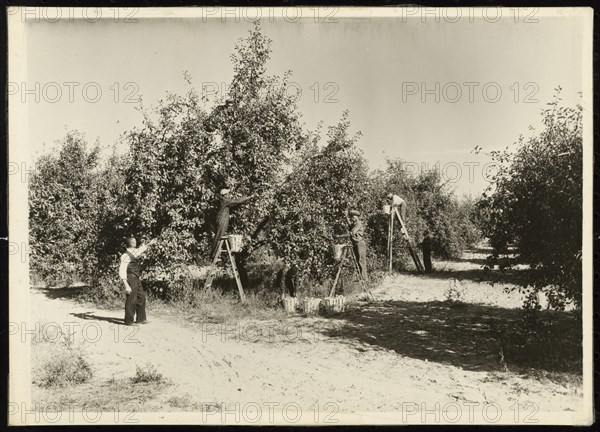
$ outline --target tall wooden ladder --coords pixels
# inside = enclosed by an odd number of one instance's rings
[[[204,289],[211,288],[217,268],[217,262],[220,256],[224,253],[228,254],[231,265],[232,272],[236,282],[241,301],[245,303],[245,296],[239,273],[233,253],[231,250],[228,239],[228,236],[223,236],[219,241],[218,249],[213,258],[210,271],[204,285]],[[223,244],[225,244],[225,248],[223,248]]]
[[[337,286],[342,269],[345,263],[348,250],[350,251],[354,269],[357,276],[362,289],[367,295],[370,299],[375,300],[375,298],[368,288],[365,280],[364,280],[359,267],[357,258],[351,245],[345,245],[343,249],[338,268],[329,296],[333,298]]]
[[[390,243],[392,242],[393,234],[393,218],[394,214],[395,214],[400,224],[401,232],[402,235],[407,242],[408,246],[409,252],[418,271],[423,273],[425,270],[416,251],[415,250],[416,248],[412,240],[400,215],[397,207],[392,207],[392,214],[390,223],[391,227],[390,230],[391,234],[390,239]],[[390,251],[390,271],[391,269],[391,244],[389,245]]]

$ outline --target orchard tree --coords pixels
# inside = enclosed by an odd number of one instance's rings
[[[496,256],[507,251],[509,245],[515,245],[517,253],[517,262],[530,265],[525,285],[546,293],[551,306],[560,309],[571,301],[580,309],[582,290],[582,165],[583,157],[582,134],[582,106],[572,108],[559,105],[559,94],[543,113],[544,130],[538,135],[526,140],[521,137],[515,148],[491,153],[499,168],[497,174],[478,205],[485,221],[484,232],[490,239]]]
[[[372,178],[374,196],[377,196],[376,208],[381,208],[388,193],[397,194],[407,201],[407,214],[405,224],[414,243],[421,246],[426,259],[430,251],[441,257],[458,257],[464,248],[471,246],[478,238],[477,230],[470,218],[463,217],[468,204],[459,202],[447,182],[443,182],[439,170],[434,169],[415,173],[406,169],[402,160],[389,160],[387,170],[374,172]],[[389,216],[380,212],[373,212],[369,220],[369,228],[372,240],[372,247],[382,258],[386,256],[387,234]],[[407,244],[396,229],[393,249],[399,252],[402,258],[401,262],[408,262]]]
[[[125,189],[125,177],[130,165],[130,160],[127,156],[119,155],[114,148],[112,153],[104,162],[98,171],[95,181],[96,199],[96,234],[97,238],[95,248],[98,266],[92,274],[94,286],[100,283],[106,283],[106,280],[114,279],[117,274],[120,255],[124,248],[124,238],[131,233],[126,230],[124,221],[128,218]]]
[[[455,230],[462,242],[461,249],[463,249],[474,246],[483,240],[483,236],[480,227],[480,223],[478,216],[477,206],[478,198],[475,198],[470,195],[463,195],[457,202],[456,213],[457,211],[456,217],[452,219],[455,224]]]
[[[169,94],[154,112],[145,112],[143,126],[127,134],[130,164],[125,173],[124,212],[126,216],[119,228],[124,233],[138,234],[145,239],[158,236],[160,241],[147,253],[147,261],[154,277],[170,278],[179,266],[190,262],[207,260],[211,242],[217,193],[222,187],[232,188],[234,195],[258,194],[258,198],[237,210],[231,219],[230,232],[244,235],[251,241],[239,257],[240,272],[245,276],[245,262],[254,246],[253,234],[260,223],[268,216],[277,188],[294,154],[306,141],[293,93],[288,94],[288,73],[282,78],[266,74],[266,66],[271,52],[270,41],[256,25],[246,38],[240,40],[232,57],[234,73],[226,103],[207,110],[204,106],[207,101],[201,99],[191,85],[191,76],[185,75],[191,90],[184,96]]]
[[[31,254],[31,270],[38,276],[49,282],[59,279],[73,280],[79,277],[86,278],[94,272],[97,262],[96,250],[97,232],[97,191],[96,184],[99,148],[96,144],[90,149],[83,134],[74,131],[68,133],[63,140],[59,142],[57,151],[40,157],[36,162],[29,186],[29,226]]]
[[[160,101],[155,113],[156,121],[150,113],[145,113],[143,127],[132,130],[126,137],[129,147],[128,162],[124,174],[124,180],[122,219],[117,228],[122,241],[124,236],[133,235],[145,241],[160,236],[160,241],[147,253],[147,267],[154,278],[165,278],[179,265],[192,262],[206,250],[210,241],[205,215],[213,195],[214,167],[216,163],[215,145],[206,129],[207,114],[200,105],[196,92],[192,88],[186,96],[168,94],[165,101]]]
[[[267,74],[267,64],[271,54],[271,40],[263,34],[260,26],[256,25],[246,38],[239,41],[231,58],[233,64],[234,74],[229,90],[227,104],[214,110],[211,119],[211,130],[221,143],[218,152],[218,175],[221,187],[230,187],[239,195],[259,194],[259,198],[238,209],[230,229],[249,235],[256,229],[257,225],[267,217],[274,198],[287,173],[294,155],[307,143],[308,137],[302,126],[294,92],[290,92],[290,72],[285,73],[283,78]]]
[[[276,255],[284,260],[289,265],[298,267],[304,274],[321,281],[330,276],[335,264],[332,255],[332,245],[337,242],[333,237],[338,234],[345,234],[347,227],[345,212],[352,208],[364,210],[368,189],[368,169],[366,161],[355,145],[361,134],[349,135],[349,127],[348,112],[344,112],[340,122],[336,125],[328,128],[326,145],[319,145],[320,133],[315,133],[311,142],[304,149],[297,159],[289,179],[277,195],[268,225],[265,229],[267,242]]]

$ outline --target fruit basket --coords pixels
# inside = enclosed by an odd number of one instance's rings
[[[285,310],[288,314],[295,313],[298,306],[298,299],[295,297],[285,297],[281,300],[283,301],[283,305]]]
[[[320,298],[308,297],[302,299],[301,306],[302,312],[307,315],[310,315],[318,313],[321,300]]]
[[[324,298],[322,303],[324,311],[328,313],[338,313],[344,311],[346,305],[345,296],[341,295],[337,295],[333,297],[328,297]]]

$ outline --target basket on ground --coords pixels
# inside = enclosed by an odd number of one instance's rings
[[[230,247],[231,252],[240,252],[242,248],[243,244],[243,237],[244,236],[240,235],[233,234],[228,236],[229,247]]]
[[[284,308],[287,313],[295,313],[298,305],[298,299],[295,297],[284,297],[283,300],[283,304]]]
[[[319,310],[319,306],[321,302],[321,298],[307,297],[302,299],[301,306],[302,312],[307,315],[316,314]]]
[[[341,295],[337,295],[333,297],[327,297],[323,299],[323,305],[325,312],[330,313],[336,313],[343,312],[345,308],[346,304],[345,300],[345,296]]]

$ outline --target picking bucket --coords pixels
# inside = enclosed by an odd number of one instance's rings
[[[237,235],[233,234],[228,236],[229,245],[231,252],[240,252],[242,248],[243,242],[243,236],[241,235]]]
[[[382,209],[384,214],[390,214],[391,212],[391,205],[383,205],[383,208]]]
[[[344,245],[342,244],[337,244],[333,245],[333,250],[334,258],[336,261],[340,261],[341,260],[344,247]]]

